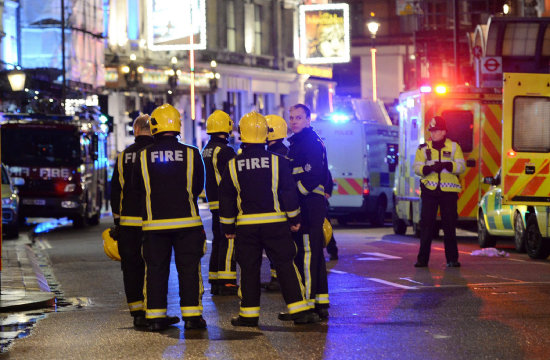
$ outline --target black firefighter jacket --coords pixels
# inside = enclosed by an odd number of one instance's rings
[[[263,145],[246,145],[240,155],[229,161],[228,166],[224,172],[220,186],[220,223],[225,234],[234,234],[236,226],[283,222],[288,221],[292,226],[300,222],[300,213],[295,183],[292,177],[288,160],[278,155],[266,151]]]
[[[146,148],[139,153],[139,161],[134,168],[133,176],[138,179],[136,183],[140,195],[142,211],[143,231],[174,230],[202,226],[202,222],[198,210],[197,200],[204,186],[204,165],[198,148],[180,143],[175,136],[160,135],[155,140],[154,144]]]
[[[136,136],[135,142],[118,155],[114,169],[113,175],[111,181],[111,201],[112,213],[120,216],[120,226],[133,226],[142,227],[141,206],[138,195],[134,190],[136,189],[132,185],[132,170],[136,162],[139,162],[138,153],[145,147],[153,143],[153,136]]]
[[[322,141],[312,128],[308,127],[289,138],[290,145],[288,157],[291,159],[292,172],[299,191],[304,196],[311,194],[317,194],[324,197],[325,193],[324,188],[327,183],[328,177],[328,167],[325,147]]]
[[[203,150],[202,154],[205,166],[206,174],[205,190],[208,203],[210,210],[219,210],[219,199],[218,195],[219,185],[221,181],[221,177],[230,159],[236,156],[235,151],[228,145],[228,140],[214,136],[213,136]]]

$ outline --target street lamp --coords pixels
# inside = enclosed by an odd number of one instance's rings
[[[377,102],[376,71],[376,55],[375,40],[376,34],[379,28],[380,24],[373,19],[367,23],[367,27],[371,35],[372,42],[371,47],[371,57],[372,65],[371,63],[372,73],[373,98],[373,102]],[[374,16],[374,13],[371,13],[371,16]]]
[[[7,76],[11,87],[13,92],[23,91],[25,87],[25,84],[26,76],[25,72],[19,69],[15,69],[15,70],[10,71]]]

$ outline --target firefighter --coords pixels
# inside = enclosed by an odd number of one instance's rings
[[[137,195],[132,192],[132,168],[136,162],[137,154],[145,147],[154,142],[150,131],[147,113],[139,116],[134,120],[133,129],[135,139],[134,143],[120,153],[117,157],[111,182],[111,203],[114,222],[117,228],[116,235],[119,253],[121,257],[121,267],[123,275],[123,281],[128,305],[135,327],[144,327],[148,326],[145,316],[145,311],[143,290],[145,273],[145,265],[142,255],[142,244],[143,240],[141,210]]]
[[[283,142],[287,135],[287,125],[285,120],[281,117],[277,115],[266,115],[266,119],[269,129],[267,140],[267,151],[287,157],[288,152],[288,147]],[[270,259],[270,275],[271,273],[270,281],[266,283],[262,283],[262,287],[268,291],[280,291],[280,286],[277,279],[277,274],[273,263]]]
[[[329,259],[330,261],[334,260],[338,260],[338,249],[337,244],[334,237],[334,233],[332,233],[330,240],[326,247],[327,252],[329,255]],[[328,200],[332,195],[334,184],[332,176],[330,172],[331,171],[327,171],[327,183],[324,189],[327,207],[328,208]],[[330,222],[328,214],[328,209],[327,211],[326,219]]]
[[[151,132],[154,137],[154,143],[140,152],[133,175],[138,180],[140,194],[144,235],[143,253],[146,265],[146,317],[149,322],[149,331],[159,331],[167,328],[171,322],[167,314],[167,296],[171,256],[173,248],[179,283],[180,305],[182,317],[185,322],[185,329],[206,328],[206,323],[202,317],[202,303],[203,287],[200,266],[200,261],[205,251],[206,239],[198,208],[197,200],[204,186],[204,165],[198,149],[178,142],[181,126],[180,113],[171,105],[165,104],[156,108],[151,114],[150,123]]]
[[[212,231],[213,235],[211,255],[209,265],[209,281],[211,285],[211,293],[214,295],[236,295],[238,289],[236,285],[236,265],[234,257],[234,240],[225,238],[221,231],[219,219],[219,212],[218,189],[222,174],[226,167],[229,160],[236,156],[235,152],[228,144],[228,138],[233,129],[233,122],[227,113],[220,110],[215,110],[208,118],[206,122],[206,132],[211,136],[210,140],[203,150],[202,153],[205,165],[206,175],[205,190],[209,208],[212,214]]]
[[[315,311],[321,319],[327,319],[329,303],[327,272],[323,251],[324,240],[323,231],[323,224],[327,211],[324,187],[327,182],[328,168],[325,148],[323,142],[310,126],[311,116],[309,108],[302,104],[296,104],[290,108],[289,126],[293,134],[289,139],[290,146],[288,155],[291,161],[292,172],[298,188],[300,205],[302,213],[302,227],[299,232],[294,234],[294,239],[298,248],[298,254],[296,258],[296,263],[304,280],[306,291],[306,297],[310,306],[314,306]],[[287,313],[281,313],[279,319],[288,319]]]
[[[288,161],[281,156],[266,151],[265,147],[268,131],[267,122],[263,116],[255,112],[244,115],[239,124],[241,139],[244,145],[243,151],[228,163],[220,185],[220,221],[226,238],[236,238],[236,257],[241,270],[241,299],[239,315],[231,320],[233,326],[257,326],[260,312],[260,273],[263,249],[273,262],[278,275],[283,297],[287,305],[289,315],[296,324],[312,323],[318,320],[305,299],[302,285],[298,271],[293,262],[296,251],[291,235],[291,231],[297,231],[300,226],[300,214],[295,184],[292,177]]]
[[[460,267],[456,237],[457,207],[458,193],[462,190],[458,176],[465,171],[465,163],[460,145],[446,137],[446,123],[444,117],[436,116],[430,121],[429,129],[432,139],[421,145],[417,149],[413,166],[416,175],[421,176],[421,234],[419,251],[415,267],[428,267],[432,238],[436,225],[438,207],[441,213],[441,221],[444,234],[444,242],[447,267]]]

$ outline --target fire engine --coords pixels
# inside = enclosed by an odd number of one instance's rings
[[[399,98],[399,130],[400,134],[399,149],[399,163],[397,170],[394,191],[394,205],[392,219],[395,234],[405,234],[408,225],[412,225],[414,234],[419,237],[420,205],[420,178],[414,174],[413,163],[417,148],[429,138],[427,127],[432,117],[438,115],[446,119],[447,137],[459,143],[463,151],[466,162],[466,171],[460,178],[462,189],[458,201],[458,209],[459,221],[476,221],[478,203],[482,195],[489,189],[489,185],[482,182],[483,177],[494,175],[500,167],[501,137],[502,92],[500,88],[474,88],[467,86],[450,87],[443,85],[423,86],[416,90],[402,93]]]
[[[12,176],[24,178],[24,184],[19,187],[20,205],[19,220],[24,223],[26,217],[60,218],[67,217],[72,220],[74,227],[81,227],[87,224],[96,226],[99,222],[102,200],[104,199],[108,161],[106,154],[106,141],[108,133],[104,125],[94,117],[29,114],[0,114],[1,144],[2,161],[7,165]]]
[[[333,177],[334,186],[332,196],[329,200],[329,215],[336,218],[340,224],[344,224],[349,220],[369,221],[373,226],[381,226],[393,207],[392,198],[392,192],[398,152],[398,127],[392,125],[383,105],[370,102],[356,103],[354,114],[336,112],[316,121],[312,125],[325,144],[329,168]]]

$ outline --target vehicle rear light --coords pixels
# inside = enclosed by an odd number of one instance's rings
[[[364,178],[363,181],[363,194],[364,196],[368,196],[370,193],[369,183],[369,179],[368,178]]]
[[[447,91],[447,89],[445,85],[440,85],[442,84],[435,86],[435,92],[438,94],[445,94]]]

